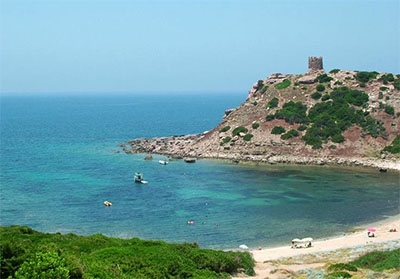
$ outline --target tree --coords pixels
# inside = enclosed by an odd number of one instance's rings
[[[69,279],[69,271],[66,265],[64,260],[55,252],[38,252],[33,259],[25,261],[16,272],[15,275],[16,279]]]

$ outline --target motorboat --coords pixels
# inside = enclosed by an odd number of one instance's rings
[[[143,179],[143,175],[140,173],[135,173],[134,178],[134,182],[143,184],[147,184],[149,182]]]

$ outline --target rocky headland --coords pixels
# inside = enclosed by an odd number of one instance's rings
[[[249,91],[245,102],[233,109],[226,110],[221,123],[211,130],[197,135],[172,136],[149,139],[145,138],[137,139],[121,144],[121,148],[127,153],[160,154],[173,157],[183,158],[187,157],[231,160],[237,163],[249,162],[258,163],[285,163],[323,165],[361,166],[376,167],[383,171],[387,169],[400,170],[400,157],[396,150],[396,142],[400,141],[400,76],[387,73],[349,71],[336,69],[326,73],[322,67],[322,58],[309,58],[309,73],[299,75],[275,73],[266,78],[255,83]]]

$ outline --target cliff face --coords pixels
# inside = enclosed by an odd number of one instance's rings
[[[399,164],[399,157],[382,151],[387,146],[400,134],[400,92],[398,84],[400,77],[381,73],[369,73],[338,70],[325,74],[321,71],[300,75],[273,74],[264,80],[260,80],[253,85],[245,102],[235,109],[226,111],[221,123],[212,130],[204,134],[178,137],[133,140],[123,147],[127,153],[155,153],[169,155],[205,158],[220,158],[236,160],[248,160],[269,162],[326,163],[342,164],[365,160],[381,160],[382,158],[395,164]],[[331,107],[331,114],[339,114],[329,119],[329,115],[316,116],[311,120],[311,112],[315,115],[316,108],[341,102],[334,98],[348,93],[359,98],[363,97],[364,103],[356,99],[344,106],[360,118],[345,128],[338,116],[342,114]],[[296,111],[287,116],[283,112],[288,102],[303,109],[303,118],[298,115]],[[304,140],[305,136],[309,137],[317,128],[321,133],[321,137],[313,144]],[[323,126],[328,126],[336,135],[324,135]],[[343,118],[350,117],[347,111],[343,111]],[[277,126],[281,129],[281,133],[276,133]]]

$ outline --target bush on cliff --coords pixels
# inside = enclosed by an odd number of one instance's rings
[[[325,86],[321,84],[319,84],[316,86],[316,90],[319,92],[323,92],[325,90]]]
[[[374,79],[376,78],[379,73],[374,71],[375,72],[359,71],[361,72],[357,72],[355,76],[356,80],[360,82],[367,83],[369,80]]]
[[[247,133],[248,131],[248,129],[243,126],[238,126],[240,127],[236,127],[232,132],[232,136],[235,136],[240,134],[241,133]]]
[[[291,85],[291,81],[288,79],[284,79],[283,81],[275,85],[275,88],[278,89],[284,89],[290,86]]]
[[[221,134],[222,132],[226,132],[226,131],[230,130],[231,127],[229,126],[230,125],[226,126],[220,129]]]
[[[267,108],[274,108],[278,106],[279,100],[279,99],[275,97],[269,101],[266,107]]]
[[[272,129],[271,133],[274,134],[282,134],[286,132],[284,131],[286,131],[284,127],[280,126],[276,126]]]
[[[322,94],[319,92],[315,92],[311,94],[311,98],[315,100],[317,100],[321,98]]]
[[[281,134],[281,139],[285,140],[295,137],[297,137],[299,134],[297,130],[292,129],[286,133],[282,135]]]
[[[283,108],[277,111],[274,116],[278,119],[285,119],[285,121],[291,124],[298,123],[308,123],[308,118],[306,114],[307,110],[307,106],[301,102],[297,102],[289,101],[283,105]]]
[[[250,141],[252,139],[253,135],[251,134],[246,134],[243,138],[244,141]]]
[[[317,79],[318,82],[321,83],[329,82],[329,81],[333,80],[333,78],[328,76],[327,74],[322,74],[318,76]]]
[[[385,147],[383,151],[385,151],[389,152],[393,154],[399,154],[400,152],[400,135],[397,135],[397,136],[390,145]]]

